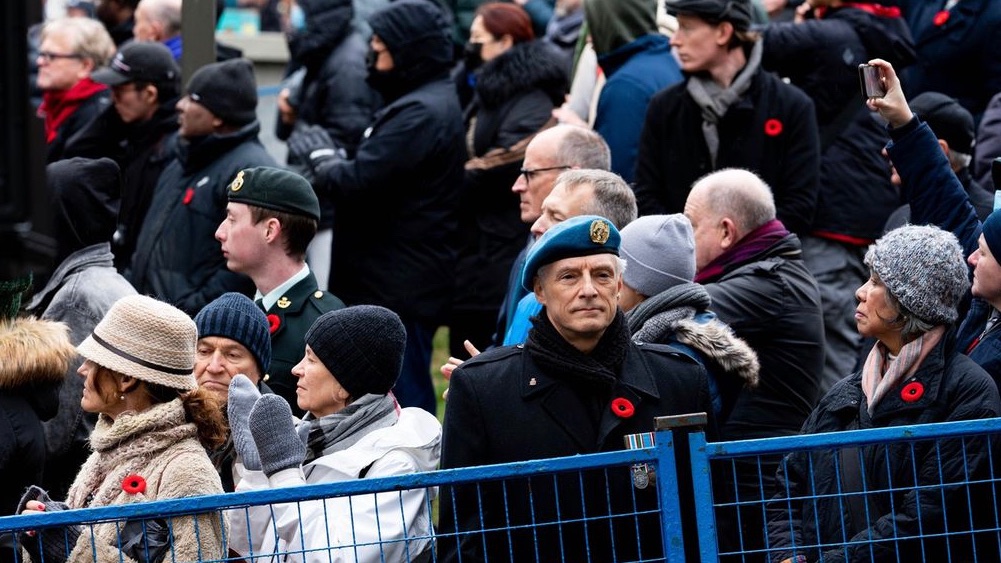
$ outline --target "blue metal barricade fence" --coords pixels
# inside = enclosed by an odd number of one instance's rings
[[[906,562],[1001,561],[1001,523],[996,441],[1001,419],[996,419],[709,444],[701,430],[673,431],[662,423],[656,435],[638,435],[624,451],[380,478],[373,478],[314,485],[0,518],[0,561],[20,561],[23,547],[33,563],[117,563],[247,562],[334,563],[344,561],[371,563],[445,561],[592,562],[629,561],[887,561]],[[429,524],[434,513],[440,519],[435,529]]]
[[[921,562],[1001,561],[1001,541],[998,508],[1001,468],[996,460],[1001,419],[988,419],[707,444],[703,433],[691,435],[690,444],[700,548],[704,561],[776,562],[853,561]],[[766,473],[771,466],[778,470],[773,476]]]

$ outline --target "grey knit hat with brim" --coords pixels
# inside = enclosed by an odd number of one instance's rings
[[[193,373],[197,336],[196,324],[188,315],[171,305],[146,296],[134,295],[118,300],[94,329],[93,333],[76,348],[82,356],[107,369],[148,382],[183,391],[195,390],[197,386]]]
[[[954,235],[937,227],[908,225],[893,230],[876,241],[868,250],[864,262],[877,275],[893,297],[905,308],[921,320],[937,325],[948,325],[954,323],[958,316],[957,306],[969,288],[968,271],[962,248]]]
[[[383,307],[371,305],[359,305],[328,312],[320,316],[305,334],[305,341],[316,356],[344,389],[355,399],[367,394],[386,395],[394,386],[401,372],[407,336],[404,325],[397,314]]]

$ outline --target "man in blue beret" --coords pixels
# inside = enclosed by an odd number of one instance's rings
[[[620,234],[609,218],[584,214],[550,227],[529,251],[521,280],[543,306],[524,345],[493,348],[464,363],[453,372],[444,424],[442,469],[565,456],[623,449],[625,435],[652,432],[655,416],[711,411],[706,372],[692,360],[668,346],[633,343],[618,304],[624,262],[618,257]],[[441,512],[439,555],[443,561],[474,560],[483,553],[512,553],[511,560],[631,560],[661,557],[663,539],[656,515],[607,520],[599,515],[628,514],[657,507],[656,488],[639,481],[635,489],[628,467],[620,470],[587,472],[566,482],[532,481],[530,494],[525,481],[454,487],[446,491]]]
[[[267,315],[271,337],[271,362],[264,378],[270,388],[288,402],[297,417],[305,414],[298,406],[296,394],[297,379],[290,371],[305,355],[305,333],[317,318],[326,312],[345,307],[340,299],[318,288],[317,280],[305,261],[306,249],[317,232],[320,210],[318,199],[308,181],[300,175],[285,169],[269,167],[256,167],[240,171],[227,190],[228,201],[225,218],[216,230],[215,237],[220,243],[228,270],[248,275],[256,287],[255,302]]]

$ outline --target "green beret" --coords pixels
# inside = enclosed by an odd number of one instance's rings
[[[310,183],[300,175],[285,169],[269,167],[257,167],[241,170],[227,188],[229,202],[230,201],[297,215],[304,215],[320,221],[320,209],[318,200]]]
[[[618,256],[621,238],[618,230],[608,219],[594,215],[585,215],[571,218],[552,227],[543,234],[529,250],[522,273],[522,285],[529,292],[533,291],[533,280],[539,268],[562,259],[606,253]]]

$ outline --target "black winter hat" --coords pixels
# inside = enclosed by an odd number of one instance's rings
[[[416,64],[449,65],[453,56],[453,47],[451,39],[451,28],[442,11],[435,2],[428,0],[398,0],[371,16],[369,20],[369,24],[374,34],[385,43],[394,60],[395,66],[403,71],[410,71],[408,67]]]
[[[60,261],[71,253],[95,244],[110,241],[116,229],[122,186],[120,168],[114,160],[108,158],[94,159],[76,157],[50,163],[46,168],[46,181],[52,201],[58,257]]]
[[[666,0],[665,5],[667,12],[672,15],[683,14],[695,14],[709,21],[718,22],[729,21],[738,30],[748,30],[752,20],[752,8],[750,0]]]
[[[246,204],[291,214],[307,216],[319,221],[320,217],[320,209],[318,200],[311,185],[305,178],[289,170],[271,167],[256,167],[240,171],[228,187],[228,201]]]
[[[187,84],[187,94],[194,101],[200,104],[228,124],[238,126],[249,124],[256,119],[256,110],[258,99],[253,67],[249,60],[240,58],[207,65],[196,71]]]
[[[355,399],[367,394],[385,395],[393,388],[400,374],[406,342],[406,332],[402,322],[397,314],[383,307],[371,305],[360,305],[328,312],[319,317],[306,333],[305,342],[343,388]]]
[[[235,292],[228,292],[207,304],[194,318],[199,339],[204,337],[215,336],[232,339],[246,347],[255,359],[263,377],[269,369],[272,353],[269,323],[265,313],[246,296]]]
[[[956,99],[937,92],[924,92],[913,99],[909,104],[912,112],[917,114],[919,118],[928,124],[937,138],[945,140],[951,149],[957,152],[969,155],[972,153],[975,134],[974,119],[971,113],[959,103]]]

